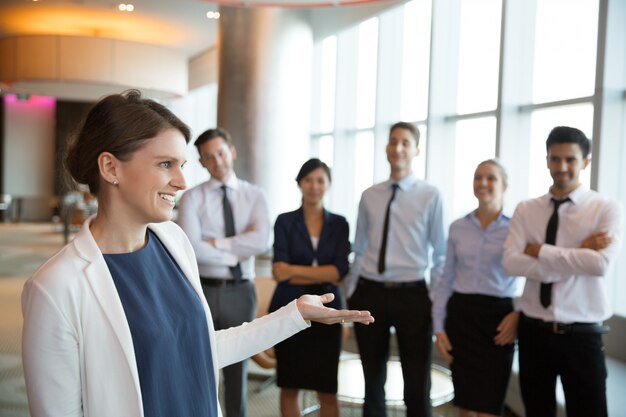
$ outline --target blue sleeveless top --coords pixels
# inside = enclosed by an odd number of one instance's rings
[[[202,303],[190,283],[165,247],[154,233],[148,229],[148,241],[145,247],[135,252],[122,254],[105,254],[104,257],[112,276],[124,309],[132,337],[137,365],[145,417],[217,417],[216,385],[206,318]]]

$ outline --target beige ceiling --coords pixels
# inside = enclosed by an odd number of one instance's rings
[[[27,56],[21,53],[12,63],[6,59],[7,51],[14,51],[8,45],[12,36],[21,37],[25,35],[55,35],[84,37],[144,43],[160,47],[171,48],[184,59],[194,57],[211,48],[216,44],[218,21],[206,17],[207,12],[219,10],[216,4],[201,0],[0,0],[0,40],[7,38],[0,63],[0,73],[5,75],[0,81],[0,92],[46,95],[73,100],[90,100],[132,86],[153,92],[155,97],[179,96],[179,88],[165,88],[172,85],[171,74],[159,82],[150,81],[149,85],[121,83],[113,69],[101,77],[102,67],[96,68],[97,74],[82,68],[94,62],[81,61],[90,51],[79,50],[70,57],[76,60],[70,66],[82,71],[80,78],[59,69],[60,61],[56,51],[44,50],[36,52],[26,47]],[[333,5],[351,5],[348,7],[316,7],[311,10],[312,24],[320,33],[333,32],[403,0],[217,0],[224,4],[242,3],[246,5],[278,4],[299,7]],[[144,56],[133,55],[125,58],[136,72],[146,71],[155,77],[154,64],[147,61]],[[133,2],[135,9],[132,13],[118,11],[119,1]],[[45,54],[54,54],[42,61]],[[34,69],[38,69],[38,75],[31,74]]]
[[[208,10],[219,10],[214,3],[198,0],[121,0],[131,2],[136,7],[134,12],[122,12],[118,10],[118,2],[110,0],[0,0],[0,38],[16,35],[65,35],[90,36],[139,42],[175,48],[189,57],[196,55],[214,45],[216,37],[217,21],[205,17]]]

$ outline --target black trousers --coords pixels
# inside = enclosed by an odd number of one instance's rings
[[[394,288],[386,288],[360,283],[349,301],[350,309],[369,310],[375,318],[375,323],[368,325],[355,324],[355,332],[363,368],[365,384],[365,394],[363,412],[363,417],[386,417],[385,390],[387,363],[389,356],[389,342],[391,325],[395,328],[398,344],[404,384],[404,399],[407,410],[407,417],[431,417],[430,394],[430,372],[432,341],[431,303],[425,283],[422,281],[419,286]]]
[[[556,397],[555,393],[557,374],[560,378],[564,391],[567,417],[607,417],[606,388],[606,379],[607,375],[602,337],[600,333],[578,333],[556,334],[549,328],[541,327],[527,320],[522,314],[519,322],[518,337],[519,349],[520,383],[526,415],[534,417],[556,417]]]

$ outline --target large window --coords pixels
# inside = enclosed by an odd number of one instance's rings
[[[335,86],[336,68],[337,40],[336,36],[331,36],[323,40],[321,47],[321,61],[320,99],[320,110],[319,131],[324,132],[331,132],[334,128],[335,106]]]
[[[372,162],[374,159],[374,137],[373,132],[369,131],[358,132],[356,139],[355,168],[355,174],[353,201],[358,201],[363,191],[373,184],[373,178]]]
[[[430,39],[431,5],[430,1],[412,0],[404,5],[402,67],[401,106],[400,119],[407,121],[425,120],[428,112],[428,98],[430,54]]]
[[[498,84],[498,64],[499,60],[501,0],[462,0],[461,5],[459,40],[459,52],[458,91],[457,109],[458,113],[472,113],[495,109],[497,104]]]
[[[459,218],[477,207],[477,203],[473,193],[473,184],[474,172],[479,162],[495,157],[496,120],[492,117],[458,121],[456,125],[456,138],[454,148],[454,156],[453,165],[455,169],[454,185],[453,218]]]
[[[626,153],[626,82],[624,4],[619,2],[594,0],[447,0],[441,3],[428,0],[413,0],[400,5],[391,6],[382,13],[342,27],[334,41],[320,40],[318,48],[332,52],[316,54],[317,68],[326,67],[335,101],[313,112],[334,112],[321,130],[313,122],[312,136],[315,152],[334,162],[334,197],[331,208],[346,216],[354,229],[360,192],[365,188],[388,177],[389,171],[385,150],[389,126],[399,120],[416,123],[422,133],[419,156],[412,165],[416,174],[437,186],[443,192],[445,221],[449,223],[477,206],[472,191],[473,172],[478,162],[496,156],[509,172],[509,186],[504,208],[509,215],[517,202],[546,193],[551,183],[546,164],[545,139],[554,126],[567,125],[579,128],[594,141],[592,165],[582,172],[581,180],[585,185],[626,203],[626,182],[618,181]],[[617,313],[626,316],[626,281],[616,278],[626,270],[626,256],[620,256],[615,272],[608,277]]]
[[[374,18],[359,24],[358,52],[358,71],[356,75],[357,79],[357,112],[356,127],[360,129],[373,127],[375,123],[377,59],[378,33],[378,19]]]
[[[554,101],[578,97],[591,96],[594,90],[596,59],[598,0],[542,0],[537,3],[533,80],[533,102],[537,103]]]

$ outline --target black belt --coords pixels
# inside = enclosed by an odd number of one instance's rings
[[[610,327],[601,323],[571,323],[547,322],[540,319],[532,318],[522,314],[522,320],[544,329],[548,329],[555,334],[584,333],[609,333]]]
[[[424,279],[413,281],[402,282],[386,281],[376,281],[359,276],[359,285],[364,285],[373,287],[384,288],[400,288],[423,287],[427,286]]]
[[[204,285],[217,287],[222,286],[230,286],[242,284],[250,281],[246,279],[226,279],[222,278],[204,277],[201,276],[200,279],[202,284]]]

